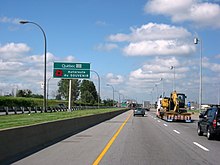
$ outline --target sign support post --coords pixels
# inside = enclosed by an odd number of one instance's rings
[[[69,98],[68,107],[68,111],[71,112],[72,108],[72,103],[71,105],[72,97],[72,79],[89,79],[90,77],[90,63],[80,63],[62,62],[54,62],[53,69],[53,78],[69,79]],[[100,91],[99,94],[100,96]],[[99,105],[99,102],[98,103]]]
[[[71,93],[72,87],[72,81],[70,78],[69,83],[69,98],[68,107],[68,111],[71,112],[71,109],[72,105],[71,107],[72,95],[72,91]]]

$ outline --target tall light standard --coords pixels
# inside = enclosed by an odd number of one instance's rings
[[[100,77],[98,73],[94,70],[89,70],[95,73],[97,75],[98,79],[98,107],[99,109],[100,96],[101,95],[100,92]]]
[[[49,91],[49,81],[50,81],[52,77],[50,77],[49,79],[48,77],[47,84],[47,99],[48,101]]]
[[[200,43],[200,83],[199,98],[199,108],[201,111],[202,99],[202,40],[198,38],[194,38],[194,44],[196,44]]]
[[[158,100],[158,86],[159,85],[155,84],[156,90],[156,100]]]
[[[45,113],[47,111],[47,107],[45,106],[47,106],[46,93],[46,58],[47,48],[46,35],[42,27],[38,24],[34,22],[28,21],[20,21],[21,24],[26,24],[28,23],[36,25],[42,32],[44,37],[44,101],[43,105]]]
[[[162,78],[159,80],[162,81],[162,95],[160,96],[164,97],[164,79]]]
[[[174,71],[173,86],[173,91],[175,91],[175,66],[171,66],[170,69]]]
[[[118,92],[118,107],[120,107],[121,100],[120,95],[121,95],[119,91],[115,91],[117,94]]]
[[[113,93],[113,108],[114,106],[114,91],[115,91],[113,86],[109,84],[106,85],[112,87]]]

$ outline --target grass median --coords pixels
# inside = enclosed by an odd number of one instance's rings
[[[0,116],[0,130],[18,127],[25,126],[27,126],[37,124],[54,121],[73,118],[86,116],[104,113],[115,111],[122,109],[123,108],[112,108],[110,109],[103,109],[85,110],[80,110],[69,112],[62,112],[44,113],[40,113],[22,114],[14,115]]]

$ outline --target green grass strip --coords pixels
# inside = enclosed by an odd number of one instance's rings
[[[110,109],[102,109],[84,110],[80,110],[69,112],[62,112],[44,113],[36,113],[26,114],[8,115],[0,116],[0,130],[18,127],[25,126],[33,125],[42,123],[60,120],[67,119],[75,118],[79,117],[92,115],[110,112],[115,111],[122,109],[123,108],[112,108]]]

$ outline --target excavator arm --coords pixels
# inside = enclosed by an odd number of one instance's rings
[[[177,112],[179,109],[179,102],[178,98],[177,93],[175,90],[173,93],[172,91],[171,97],[174,104],[174,112]]]

